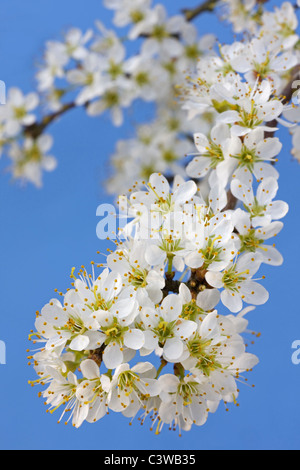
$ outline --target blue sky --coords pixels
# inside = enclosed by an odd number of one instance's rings
[[[85,424],[78,430],[56,422],[59,416],[47,414],[42,400],[37,397],[37,388],[31,388],[26,381],[34,378],[33,369],[27,366],[26,350],[30,345],[27,339],[28,333],[33,327],[36,312],[53,296],[55,287],[64,292],[69,285],[69,276],[72,266],[89,265],[90,260],[98,260],[96,250],[105,251],[107,245],[96,238],[96,208],[101,203],[110,201],[101,186],[107,167],[107,162],[117,139],[129,137],[132,133],[130,122],[120,129],[115,129],[107,117],[94,119],[86,117],[81,110],[76,110],[50,128],[55,140],[54,153],[59,161],[58,170],[45,176],[43,190],[38,190],[29,185],[24,189],[13,183],[5,169],[7,161],[0,161],[1,182],[0,189],[1,252],[0,273],[0,340],[5,341],[7,349],[7,365],[0,365],[0,449],[151,449],[300,449],[300,367],[291,363],[291,343],[300,337],[299,276],[300,253],[298,247],[300,226],[298,210],[300,167],[290,156],[290,140],[285,132],[280,134],[284,144],[278,165],[281,176],[279,197],[290,203],[290,211],[285,220],[285,227],[278,239],[277,246],[284,255],[285,263],[281,268],[264,268],[265,285],[270,292],[270,302],[249,314],[250,328],[263,334],[250,349],[260,357],[260,363],[248,378],[256,388],[241,386],[240,408],[230,407],[228,414],[222,406],[203,428],[196,428],[179,438],[177,433],[165,430],[159,438],[149,431],[150,424],[142,427],[136,422],[129,428],[127,419],[113,413],[94,425]],[[54,0],[2,0],[0,31],[1,66],[0,79],[5,81],[8,87],[18,86],[27,93],[34,88],[34,70],[46,40],[57,37],[70,26],[88,29],[97,17],[110,26],[112,14],[103,8],[101,0],[86,0],[82,2]],[[228,40],[228,30],[219,26],[217,19],[211,15],[205,15],[197,24],[201,33],[219,30],[221,42]],[[186,6],[198,5],[198,0],[168,0],[163,2],[172,13]],[[136,107],[138,119],[143,119],[144,108]]]

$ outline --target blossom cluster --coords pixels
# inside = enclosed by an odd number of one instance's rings
[[[82,31],[75,27],[65,33],[63,40],[47,41],[41,64],[36,74],[37,92],[25,95],[17,88],[9,89],[6,105],[0,108],[0,149],[10,158],[12,177],[41,186],[43,171],[54,171],[58,162],[49,152],[53,144],[53,138],[48,133],[48,128],[52,122],[76,107],[83,107],[89,116],[97,116],[108,111],[114,125],[119,126],[124,122],[124,112],[137,100],[155,104],[155,115],[152,122],[139,127],[135,137],[118,143],[116,151],[112,158],[112,175],[105,183],[109,192],[116,195],[128,188],[136,181],[141,182],[155,172],[162,172],[168,175],[183,174],[182,156],[193,152],[191,138],[200,128],[207,135],[215,122],[215,108],[202,102],[195,113],[190,110],[190,121],[186,121],[186,114],[176,103],[178,86],[184,83],[187,75],[197,77],[205,94],[219,74],[228,76],[232,73],[244,74],[251,85],[257,76],[269,78],[279,95],[290,78],[290,73],[299,63],[299,37],[297,33],[298,20],[292,5],[288,1],[273,11],[267,11],[260,5],[257,12],[257,1],[225,0],[211,3],[221,9],[225,19],[232,23],[234,31],[238,33],[252,33],[243,40],[218,49],[215,36],[211,33],[200,37],[188,13],[169,17],[164,6],[160,4],[153,5],[151,0],[114,1],[103,1],[106,7],[114,11],[113,21],[115,28],[125,28],[125,38],[120,39],[115,30],[108,29],[98,20],[95,30]],[[293,155],[297,158],[299,154],[299,106],[288,115],[293,134]],[[128,52],[136,42],[138,50],[132,56]]]
[[[35,382],[49,387],[42,394],[51,412],[62,406],[63,411],[59,421],[69,412],[66,422],[72,419],[73,425],[78,428],[84,421],[96,422],[111,410],[133,419],[139,413],[142,423],[149,415],[158,434],[164,425],[189,431],[193,424],[204,425],[209,413],[216,411],[220,402],[236,402],[239,392],[238,383],[245,378],[242,374],[252,369],[258,362],[257,357],[247,352],[242,334],[247,329],[248,321],[243,317],[255,305],[265,304],[269,295],[263,285],[253,278],[263,263],[278,265],[282,263],[282,257],[275,247],[266,242],[281,230],[282,224],[278,219],[284,216],[288,207],[283,201],[272,201],[278,187],[275,178],[265,178],[258,189],[257,200],[263,209],[261,214],[253,210],[252,202],[253,194],[247,194],[247,209],[226,210],[227,196],[212,188],[206,201],[193,180],[186,181],[177,176],[172,189],[164,175],[154,173],[150,178],[145,191],[132,192],[129,198],[131,220],[120,233],[122,238],[108,256],[100,275],[88,274],[85,268],[81,268],[77,278],[72,269],[73,286],[63,297],[63,302],[53,298],[36,316],[36,332],[29,335],[35,344],[42,343],[41,347],[31,358],[39,378]],[[239,187],[235,190],[236,197],[244,198],[243,189]],[[226,309],[231,312],[224,315],[216,309],[219,303],[221,311]],[[168,373],[161,373],[166,366],[174,368]],[[159,357],[161,365],[155,366]],[[151,363],[147,356],[154,357]]]
[[[193,67],[184,54],[195,41],[195,29],[183,15],[169,18],[161,5],[152,8],[150,0],[110,0],[104,3],[114,11],[114,24],[119,27],[129,26],[129,39],[143,38],[141,54],[126,60],[123,45],[116,35],[97,24],[103,34],[86,50],[91,34],[77,34],[65,44],[48,43],[49,66],[39,73],[40,87],[50,92],[57,78],[66,77],[74,87],[75,103],[85,106],[89,114],[99,114],[109,107],[114,123],[121,124],[123,108],[130,105],[137,96],[157,101],[157,119],[151,124],[139,126],[137,138],[119,142],[113,161],[117,170],[109,184],[111,192],[124,191],[118,206],[126,221],[119,230],[117,241],[102,264],[93,265],[90,275],[83,266],[77,274],[72,268],[72,286],[59,300],[53,299],[37,313],[35,331],[30,334],[31,341],[41,347],[29,357],[39,378],[34,383],[48,387],[41,393],[51,413],[61,407],[61,418],[79,428],[84,421],[96,422],[111,411],[118,412],[133,420],[136,416],[143,424],[148,416],[158,435],[165,425],[187,431],[195,424],[201,427],[222,402],[238,404],[239,384],[258,362],[258,358],[247,350],[245,335],[249,333],[246,314],[257,306],[265,304],[269,297],[260,272],[264,265],[279,266],[284,261],[273,241],[283,227],[282,219],[288,211],[288,205],[277,198],[279,175],[275,165],[283,146],[275,133],[281,123],[294,133],[294,145],[299,144],[298,121],[299,108],[290,96],[283,96],[299,64],[295,14],[290,4],[284,3],[280,9],[251,16],[257,25],[246,39],[212,49],[211,37],[204,38],[211,45],[193,48]],[[80,67],[65,71],[66,56],[80,62]],[[277,23],[286,14],[285,30],[281,29]],[[60,110],[61,100],[55,100],[53,109]],[[225,1],[232,8],[242,2]],[[61,68],[57,67],[57,57],[61,57]]]
[[[98,20],[95,29],[84,32],[77,28],[73,28],[64,35],[63,41],[55,40],[47,41],[42,62],[36,74],[37,92],[24,95],[18,88],[13,88],[8,91],[7,104],[0,109],[0,147],[9,157],[12,163],[12,173],[14,177],[29,181],[41,187],[43,171],[53,171],[56,165],[56,159],[48,154],[52,144],[52,138],[45,133],[52,122],[72,109],[78,107],[83,107],[89,116],[97,116],[108,111],[114,126],[121,126],[124,120],[124,112],[136,99],[159,104],[157,125],[164,119],[164,137],[171,141],[184,131],[179,114],[174,108],[174,87],[184,79],[184,71],[197,61],[198,57],[213,46],[215,38],[212,34],[199,38],[196,28],[181,15],[168,18],[165,8],[161,4],[153,6],[151,1],[143,0],[122,1],[118,2],[104,1],[106,7],[115,10],[114,23],[116,27],[129,27],[126,41],[119,38],[115,31],[108,29]],[[165,149],[156,141],[156,160],[164,158],[165,166],[180,159],[182,155],[180,146],[177,154],[172,147]],[[127,52],[126,42],[130,50],[130,44],[140,38],[144,38],[139,52],[131,55]],[[191,150],[188,137],[183,137],[187,151]],[[141,163],[140,173],[146,172]],[[167,113],[161,117],[162,109]],[[158,171],[154,160],[154,169]]]

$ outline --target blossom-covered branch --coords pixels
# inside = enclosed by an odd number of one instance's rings
[[[123,111],[131,105],[134,100],[141,98],[147,102],[155,102],[157,106],[157,115],[153,122],[137,128],[137,137],[128,141],[120,141],[111,162],[117,171],[107,185],[109,192],[124,190],[134,183],[150,176],[153,171],[162,171],[168,175],[183,174],[181,156],[193,152],[194,148],[188,136],[201,128],[208,134],[214,118],[210,112],[197,116],[187,124],[182,110],[173,103],[177,85],[184,83],[187,72],[196,72],[199,57],[206,54],[212,57],[216,54],[214,35],[199,37],[196,28],[183,16],[179,15],[169,18],[162,4],[151,7],[151,1],[140,0],[130,1],[107,2],[106,6],[115,11],[114,22],[117,27],[129,26],[128,40],[133,41],[144,34],[144,39],[140,52],[135,56],[127,58],[125,45],[112,30],[108,30],[98,21],[97,26],[100,35],[90,30],[84,33],[74,27],[67,33],[63,41],[48,41],[44,57],[44,64],[37,74],[39,98],[36,93],[31,93],[26,97],[18,90],[14,88],[9,91],[7,105],[0,108],[0,143],[4,153],[11,159],[13,176],[41,186],[43,170],[54,170],[57,160],[44,154],[52,144],[52,136],[43,136],[53,121],[75,107],[83,106],[91,117],[110,110],[114,124],[121,125],[123,121]],[[265,12],[259,3],[259,16],[256,10],[256,4],[251,2],[244,8],[241,0],[227,0],[219,3],[228,10],[225,17],[233,23],[235,32],[239,32],[235,24],[255,32],[257,37],[265,31],[275,31],[289,47],[297,47],[297,20],[292,6],[286,2],[280,10],[273,12]],[[46,103],[49,113],[39,112],[39,102]],[[200,8],[190,9],[189,15],[195,15]],[[46,146],[41,145],[41,139],[48,142]],[[137,155],[144,155],[143,160]]]
[[[275,164],[282,151],[282,144],[275,134],[280,125],[287,126],[293,133],[293,145],[299,150],[299,106],[292,90],[299,66],[299,38],[296,32],[297,20],[293,6],[287,2],[273,11],[266,11],[261,3],[226,0],[227,14],[235,32],[246,32],[244,39],[217,47],[211,36],[198,39],[196,30],[182,15],[169,18],[161,5],[151,8],[151,0],[106,0],[106,6],[114,10],[115,26],[129,26],[128,38],[144,37],[141,54],[125,60],[123,43],[100,25],[103,36],[91,45],[91,52],[84,47],[90,36],[73,32],[65,44],[48,45],[49,60],[61,58],[63,67],[52,77],[48,68],[41,71],[39,78],[48,94],[60,73],[75,89],[74,104],[86,106],[88,113],[94,115],[109,109],[116,124],[121,124],[123,108],[130,105],[137,96],[154,101],[158,105],[155,122],[139,127],[136,139],[119,142],[113,161],[116,171],[108,185],[112,193],[123,192],[119,199],[120,225],[117,238],[103,261],[92,265],[90,273],[85,267],[71,271],[71,288],[48,302],[37,314],[34,331],[29,335],[36,348],[29,357],[39,378],[29,383],[46,386],[42,393],[50,412],[62,409],[59,421],[72,422],[75,427],[99,421],[111,410],[121,413],[132,421],[137,416],[142,424],[148,417],[157,435],[165,427],[188,431],[195,425],[201,427],[222,402],[237,404],[241,382],[247,382],[248,374],[258,362],[258,358],[247,350],[248,321],[245,317],[251,310],[268,302],[269,294],[264,285],[264,265],[280,266],[284,260],[273,242],[283,227],[282,220],[288,212],[288,204],[276,198],[280,177]],[[34,97],[25,98],[25,126],[35,125],[30,116]],[[67,43],[69,56],[73,54],[76,66],[63,71]],[[37,141],[46,148],[45,135],[38,133]],[[62,104],[58,99],[56,113],[64,112]],[[193,134],[194,146],[188,137]]]

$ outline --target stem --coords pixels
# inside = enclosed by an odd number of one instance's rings
[[[161,359],[161,364],[157,371],[156,379],[158,378],[160,374],[163,369],[168,363],[165,359]]]
[[[172,277],[172,267],[174,255],[168,255],[168,264],[167,275],[170,277]]]
[[[183,380],[185,376],[185,370],[183,366],[179,363],[175,363],[174,366],[174,375]]]
[[[183,281],[184,278],[190,269],[188,266],[178,280],[179,283]]]

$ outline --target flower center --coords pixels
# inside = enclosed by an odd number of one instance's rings
[[[211,141],[210,143],[210,147],[207,147],[207,151],[203,156],[208,158],[211,160],[210,167],[214,169],[215,169],[218,164],[224,160],[224,157],[223,152],[220,146]]]
[[[176,322],[174,321],[169,323],[167,322],[161,317],[158,324],[156,328],[153,329],[153,332],[157,335],[158,339],[158,342],[161,347],[165,344],[165,342],[168,338],[172,338],[174,336],[173,332],[173,328],[174,328]]]
[[[240,240],[241,242],[241,246],[240,251],[256,252],[257,250],[264,241],[263,239],[258,239],[255,235],[255,229],[251,229],[247,235],[239,235]]]
[[[119,105],[119,96],[117,92],[112,90],[106,92],[103,97],[107,108],[112,108],[118,105]]]
[[[254,202],[251,207],[244,205],[247,211],[250,212],[252,218],[255,217],[262,217],[265,215],[266,207],[268,206],[264,205],[259,205],[259,204],[256,197],[254,198]]]
[[[222,250],[221,246],[220,248],[215,246],[215,241],[223,239],[221,238],[223,237],[219,236],[214,238],[210,237],[207,244],[205,248],[200,250],[199,252],[202,253],[204,259],[204,263],[203,268],[206,269],[214,262],[219,262],[221,261],[220,254]]]
[[[121,391],[125,392],[126,396],[128,396],[136,389],[135,380],[139,379],[138,375],[134,373],[131,371],[124,371],[119,375],[118,380],[118,386]]]
[[[204,375],[208,377],[212,371],[222,367],[216,360],[217,354],[217,349],[220,344],[214,345],[212,348],[211,344],[211,340],[202,340],[198,333],[188,344],[188,348],[191,356],[197,359],[196,367],[203,372]]]
[[[232,267],[228,270],[224,271],[224,274],[222,280],[225,288],[232,291],[238,292],[238,290],[237,285],[242,282],[246,280],[247,278],[242,275],[245,274],[249,274],[249,269],[244,272],[240,273],[236,272],[234,267]]]
[[[108,72],[111,76],[113,80],[114,80],[120,76],[123,72],[121,64],[118,64],[113,61],[110,61],[110,67],[108,71]]]
[[[255,163],[261,161],[261,160],[256,154],[255,150],[251,150],[247,148],[247,147],[243,145],[241,153],[238,155],[232,156],[238,160],[238,164],[242,167],[246,167],[252,172]]]
[[[193,300],[187,304],[184,305],[182,310],[181,317],[186,320],[196,321],[199,317],[199,316],[204,314],[205,313],[201,308],[197,306],[196,302],[193,298]]]
[[[106,327],[102,327],[101,329],[105,334],[107,338],[106,337],[105,344],[107,345],[111,343],[112,342],[116,342],[119,344],[123,344],[123,337],[125,333],[128,329],[128,327],[124,327],[119,324],[117,318],[114,318],[112,323],[108,326]]]
[[[26,109],[23,107],[16,107],[18,108],[14,108],[14,112],[16,119],[19,119],[17,120],[24,118],[26,115]]]
[[[163,40],[164,39],[169,36],[168,32],[167,31],[164,26],[165,25],[156,25],[153,30],[152,35],[152,37],[156,39],[157,41],[162,42]]]
[[[144,13],[138,10],[133,10],[132,12],[131,10],[130,16],[132,23],[136,24],[140,22],[144,19]]]
[[[191,404],[194,396],[199,396],[199,391],[198,393],[197,386],[198,384],[195,382],[190,382],[186,383],[184,382],[179,384],[177,391],[178,394],[182,397],[184,406],[187,406]]]
[[[141,270],[133,268],[132,267],[132,271],[129,276],[129,280],[130,284],[137,288],[143,288],[147,286],[147,282],[146,279],[148,274],[147,270]]]
[[[142,71],[138,73],[135,78],[137,84],[142,87],[148,84],[149,84],[149,76],[147,72],[144,72]]]

